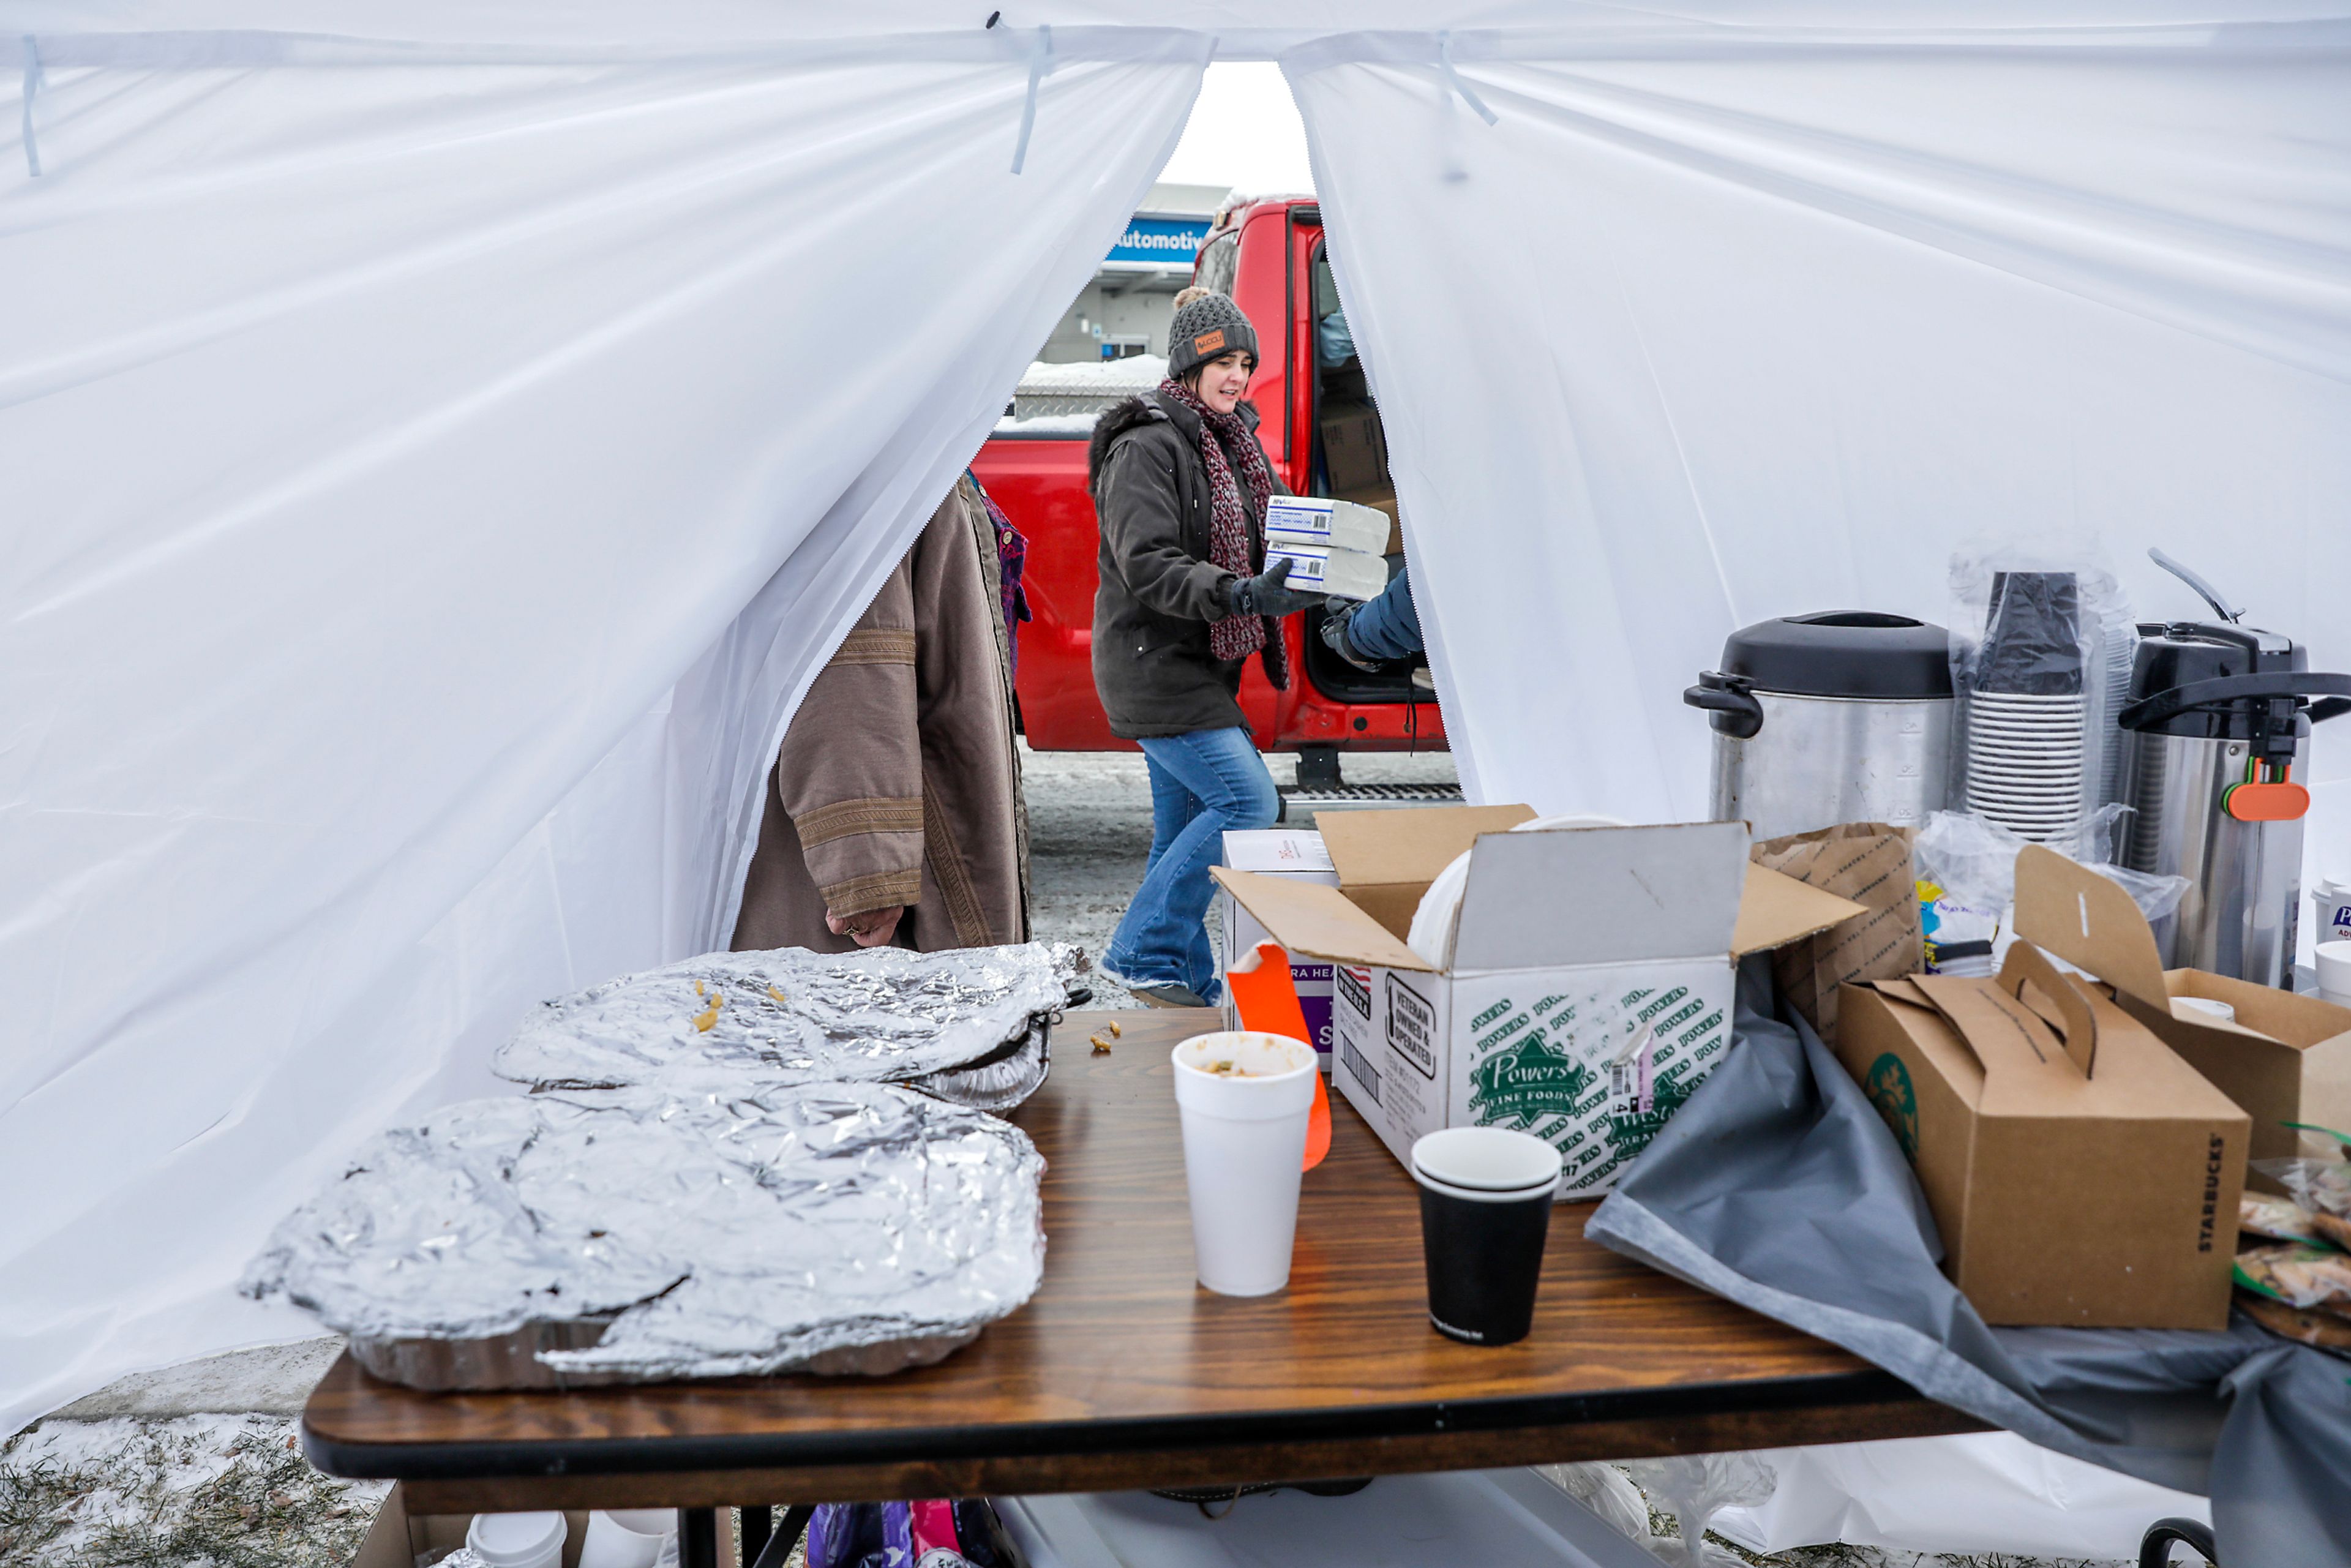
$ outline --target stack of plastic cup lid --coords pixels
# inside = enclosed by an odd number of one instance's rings
[[[2041,695],[1979,691],[1970,695],[1967,725],[1966,798],[1969,809],[2032,841],[2066,838],[2074,832],[2085,810],[2086,699],[2081,693]]]

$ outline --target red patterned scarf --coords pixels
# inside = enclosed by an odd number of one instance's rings
[[[1274,487],[1271,473],[1254,434],[1238,413],[1216,413],[1191,390],[1171,377],[1160,382],[1159,394],[1192,411],[1200,421],[1198,445],[1211,486],[1209,560],[1241,578],[1255,576],[1259,569],[1250,549],[1249,519],[1263,520]],[[1211,651],[1218,660],[1235,660],[1263,649],[1268,674],[1278,690],[1287,688],[1287,659],[1276,628],[1264,617],[1231,615],[1211,622]],[[1240,473],[1237,482],[1228,450],[1238,458]]]

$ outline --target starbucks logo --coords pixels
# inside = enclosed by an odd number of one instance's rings
[[[1917,1100],[1907,1068],[1895,1053],[1881,1054],[1870,1066],[1864,1081],[1865,1092],[1894,1134],[1906,1157],[1916,1163],[1918,1134]]]
[[[1539,1030],[1515,1048],[1486,1058],[1474,1071],[1468,1109],[1481,1124],[1508,1123],[1523,1127],[1548,1116],[1574,1114],[1579,1099],[1594,1082],[1592,1070],[1548,1046]]]

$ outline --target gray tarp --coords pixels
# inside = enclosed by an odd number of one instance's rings
[[[1939,1270],[1940,1240],[1908,1165],[1874,1108],[1807,1025],[1771,1017],[1769,967],[1751,959],[1741,968],[1736,1049],[1589,1218],[1584,1234],[1619,1251],[1855,1352],[1931,1396],[2045,1447],[2173,1488],[2210,1495],[2216,1535],[2228,1568],[2342,1568],[2351,1562],[2351,1364],[2268,1335],[2240,1315],[2228,1333],[1989,1328]]]

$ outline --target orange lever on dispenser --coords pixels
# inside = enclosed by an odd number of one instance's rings
[[[1283,1036],[1312,1045],[1285,948],[1272,942],[1260,942],[1238,967],[1227,972],[1227,981],[1244,1030]],[[1331,1143],[1332,1128],[1327,1086],[1318,1069],[1302,1168],[1311,1171],[1326,1156]]]

